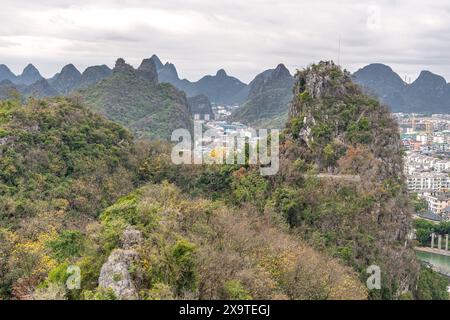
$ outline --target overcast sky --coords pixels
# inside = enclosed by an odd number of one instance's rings
[[[319,60],[330,59],[338,60],[339,38],[341,42],[340,63],[352,72],[369,63],[380,62],[391,65],[402,77],[406,75],[414,80],[422,68],[440,74],[450,81],[450,0],[393,0],[375,1],[353,0],[328,1],[322,0],[307,1],[299,0],[149,0],[100,0],[94,1],[76,0],[0,0],[0,62],[8,65],[16,73],[20,72],[27,63],[31,62],[47,77],[57,72],[67,63],[74,63],[82,72],[88,65],[105,64],[112,66],[117,57],[122,57],[135,66],[143,59],[155,53],[164,61],[174,62],[181,76],[195,81],[204,74],[213,74],[221,68],[247,82],[262,70],[273,67],[282,61],[292,71]]]

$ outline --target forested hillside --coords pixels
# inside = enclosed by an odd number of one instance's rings
[[[60,233],[62,238],[79,239],[79,232],[66,230],[80,230],[90,221],[96,218],[99,212],[121,196],[133,190],[137,182],[139,157],[142,153],[134,143],[132,135],[125,129],[118,125],[90,112],[76,103],[63,99],[31,100],[25,104],[12,100],[0,102],[0,241],[1,245],[0,274],[0,296],[5,297],[11,296],[17,298],[27,297],[45,277],[47,273],[55,264],[54,255],[50,254],[49,237],[56,236]]]
[[[387,110],[352,82],[350,74],[330,62],[321,62],[297,73],[287,127],[281,138],[280,170],[276,176],[261,176],[257,165],[174,165],[170,158],[172,145],[167,142],[138,140],[125,128],[91,112],[79,96],[22,102],[18,95],[0,103],[0,296],[6,299],[386,299],[446,298],[445,281],[429,269],[420,269],[408,237],[411,227],[411,205],[404,184],[402,157],[397,125]],[[114,88],[123,83],[135,83],[144,90],[158,86],[147,60],[137,71],[120,60],[110,79],[104,80],[90,90],[90,99],[99,98],[93,93]],[[365,285],[367,267],[378,265],[382,273],[381,290],[368,290]],[[69,289],[66,285],[69,266],[81,268],[80,289]],[[133,113],[110,103],[108,110],[125,123]],[[114,94],[127,97],[127,86]]]
[[[1,160],[0,165],[1,228],[0,294],[3,298],[26,299],[107,299],[132,298],[149,299],[204,298],[254,299],[258,298],[325,299],[366,298],[366,290],[353,271],[326,255],[316,252],[294,235],[290,235],[284,222],[278,220],[273,213],[261,214],[240,195],[240,175],[232,175],[239,167],[190,168],[171,165],[167,158],[168,145],[162,144],[136,144],[127,130],[90,112],[76,101],[54,99],[50,100],[31,100],[26,105],[11,100],[0,103]],[[68,290],[64,285],[70,273],[66,273],[68,265],[80,266],[82,278],[81,290]],[[181,191],[175,186],[159,181],[172,180],[186,188]],[[237,189],[227,201],[221,190]],[[151,184],[132,191],[146,181]],[[130,268],[120,269],[123,264]]]
[[[387,109],[377,101],[363,94],[360,88],[353,83],[349,73],[330,62],[321,62],[297,73],[294,91],[294,99],[290,109],[290,117],[283,146],[282,169],[277,184],[281,187],[275,191],[276,205],[280,207],[291,225],[320,247],[345,261],[361,272],[370,264],[376,264],[384,271],[383,288],[378,294],[383,298],[396,298],[409,291],[413,291],[419,267],[407,237],[411,229],[411,212],[405,183],[398,127]]]
[[[129,129],[138,137],[144,137],[160,139],[169,139],[173,130],[180,128],[192,129],[192,122],[186,95],[170,84],[159,84],[157,79],[156,70],[151,60],[145,61],[143,68],[136,70],[122,59],[118,59],[112,75],[95,85],[79,92],[84,102],[93,110],[123,125]],[[152,70],[148,69],[148,63],[152,63]]]

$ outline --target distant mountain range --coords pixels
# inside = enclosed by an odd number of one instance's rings
[[[239,105],[245,102],[248,91],[248,86],[235,77],[230,76],[222,69],[218,70],[215,76],[207,75],[195,82],[192,82],[186,79],[180,79],[176,68],[173,64],[168,62],[164,64],[161,61],[155,54],[151,58],[155,63],[158,73],[159,81],[170,83],[186,93],[188,97],[193,97],[202,94],[206,95],[210,101],[217,104],[234,105]]]
[[[294,79],[286,67],[281,63],[277,68],[264,71],[256,76],[248,85],[235,78],[228,75],[225,70],[221,69],[213,76],[210,75],[202,77],[198,82],[191,82],[186,79],[180,79],[175,66],[168,62],[163,64],[155,54],[151,58],[154,62],[158,72],[158,77],[160,82],[167,82],[172,84],[186,93],[189,98],[192,113],[206,114],[211,112],[204,111],[208,104],[206,98],[215,104],[222,105],[237,105],[241,106],[233,114],[230,120],[242,122],[257,128],[263,127],[272,128],[282,128],[287,118],[289,101],[292,99],[292,87]],[[203,108],[196,107],[201,100]]]
[[[450,86],[443,77],[432,73],[428,71],[422,71],[419,76],[413,83],[409,84],[403,81],[399,75],[392,70],[389,66],[382,64],[371,64],[354,73],[353,76],[355,81],[370,93],[378,97],[380,101],[390,107],[391,111],[396,112],[438,113],[450,113]]]
[[[72,63],[64,66],[61,71],[49,79],[44,79],[36,68],[30,63],[23,71],[21,75],[16,75],[5,65],[0,65],[0,99],[6,99],[11,91],[15,89],[26,97],[33,96],[41,98],[45,97],[62,95],[64,96],[68,95],[76,90],[86,88],[94,84],[107,77],[111,74],[111,69],[105,65],[88,67],[82,74]]]
[[[228,75],[224,69],[218,70],[215,75],[207,75],[194,82],[179,77],[175,65],[169,62],[163,63],[155,54],[149,58],[143,60],[139,68],[133,69],[136,75],[151,83],[170,84],[186,94],[184,98],[174,91],[174,87],[160,86],[158,90],[166,90],[166,94],[185,104],[192,116],[196,114],[213,116],[212,105],[239,105],[229,120],[239,121],[257,128],[282,128],[286,122],[289,104],[292,99],[292,87],[294,78],[282,63],[274,69],[266,70],[257,75],[248,85],[236,78]],[[375,96],[394,112],[450,113],[450,86],[443,77],[424,70],[412,84],[407,83],[387,65],[379,64],[371,64],[353,73],[354,80],[364,88],[366,92]],[[0,99],[5,99],[15,90],[25,97],[34,96],[39,98],[59,95],[66,96],[76,92],[85,91],[105,81],[98,90],[108,92],[106,87],[114,75],[113,71],[106,65],[91,66],[81,73],[73,64],[69,64],[51,78],[45,79],[33,65],[29,63],[20,75],[16,75],[5,65],[0,65]],[[147,132],[142,123],[147,121],[135,118],[132,130]],[[135,88],[129,87],[125,92],[134,92],[143,99],[148,93],[135,92]],[[130,110],[122,110],[121,113],[125,118]],[[141,111],[147,109],[149,101],[142,101],[146,106]],[[127,85],[134,86],[135,82],[131,81]],[[113,112],[106,107],[103,111]],[[121,84],[121,89],[125,90]]]
[[[187,98],[188,108],[192,116],[199,113],[203,118],[206,114],[213,118],[212,104],[221,105],[243,105],[233,117],[233,120],[256,126],[263,125],[282,127],[287,117],[288,104],[292,96],[292,88],[293,78],[284,65],[262,72],[248,85],[236,78],[228,75],[225,70],[221,69],[214,75],[208,75],[195,82],[179,78],[176,68],[171,62],[164,63],[154,54],[151,58],[144,59],[141,65],[135,72],[141,76],[145,75],[150,82],[169,83],[185,93]],[[72,63],[64,66],[60,72],[48,79],[44,79],[36,68],[30,64],[24,70],[20,76],[14,75],[6,65],[0,65],[0,99],[6,99],[14,88],[25,97],[34,96],[39,98],[59,95],[66,96],[76,92],[83,91],[102,83],[102,80],[108,81],[113,75],[112,70],[105,65],[88,67],[82,74]],[[129,91],[135,91],[130,86]],[[149,69],[156,70],[149,73]],[[108,115],[114,119],[115,115]],[[108,108],[101,110],[106,112]],[[126,117],[125,112],[121,114]]]
[[[223,69],[219,70],[215,76],[206,76],[195,82],[179,78],[176,67],[170,62],[163,64],[155,54],[151,58],[155,63],[160,81],[170,83],[186,93],[189,98],[199,94],[205,94],[210,101],[217,104],[240,105],[230,119],[255,126],[278,127],[283,126],[287,115],[288,105],[292,95],[292,88],[293,78],[284,66],[283,75],[269,76],[275,70],[269,69],[256,76],[254,80],[247,85],[235,78],[228,76]],[[450,86],[443,77],[423,70],[417,80],[409,85],[387,65],[379,64],[371,64],[359,70],[353,74],[354,80],[364,88],[366,92],[376,97],[394,112],[450,113]]]

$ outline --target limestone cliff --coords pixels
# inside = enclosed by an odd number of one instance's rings
[[[328,250],[341,257],[360,271],[372,264],[380,265],[384,277],[383,290],[372,295],[393,298],[413,288],[418,266],[407,238],[411,228],[411,213],[402,170],[403,165],[398,126],[386,108],[373,98],[369,97],[353,82],[349,73],[331,62],[321,62],[297,73],[295,77],[294,98],[291,104],[285,139],[282,149],[281,176],[285,183],[296,186],[295,193],[299,194],[294,201],[295,205],[287,214],[290,224],[321,240]]]
[[[128,227],[124,232],[121,241],[121,247],[113,250],[108,258],[107,262],[101,268],[99,280],[99,288],[112,290],[116,298],[123,300],[131,300],[138,299],[138,293],[131,274],[130,273],[130,269],[134,262],[138,261],[139,255],[136,248],[142,241],[142,236],[140,232],[132,227]]]

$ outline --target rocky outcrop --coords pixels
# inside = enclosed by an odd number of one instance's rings
[[[127,227],[124,231],[124,232],[121,239],[121,247],[124,249],[132,249],[139,245],[142,241],[142,233],[138,230],[134,228],[130,227]]]
[[[99,280],[99,289],[111,289],[114,293],[117,299],[122,300],[131,300],[138,299],[138,293],[131,274],[130,269],[134,262],[138,261],[139,255],[136,249],[142,240],[142,236],[141,232],[129,226],[124,232],[121,241],[121,248],[114,249],[109,256],[107,261],[101,268]]]
[[[153,83],[158,83],[158,74],[156,69],[155,62],[151,59],[144,59],[140,65],[137,70],[138,70],[139,74],[147,80]]]
[[[159,58],[159,57],[154,54],[153,54],[151,58],[149,59],[153,60],[154,63],[157,70],[161,70],[159,69],[163,68],[163,64]]]
[[[351,237],[352,264],[361,269],[367,267],[367,261],[374,261],[383,270],[386,277],[383,284],[385,291],[396,297],[400,296],[404,291],[413,289],[418,268],[412,248],[407,236],[411,229],[412,212],[408,203],[408,195],[403,173],[402,153],[398,125],[391,116],[388,110],[375,99],[367,95],[352,81],[350,73],[329,61],[324,61],[297,72],[295,77],[294,98],[290,107],[289,119],[286,131],[287,138],[281,150],[281,175],[295,175],[295,169],[288,169],[290,163],[300,160],[320,174],[314,177],[320,180],[320,193],[306,199],[311,199],[307,212],[315,212],[311,225],[303,222],[293,221],[303,228],[341,236],[335,238],[335,246],[342,247]],[[361,177],[356,182],[335,180],[327,178],[338,175],[353,175]],[[332,194],[345,194],[352,189],[351,209],[348,205],[348,201],[328,196]],[[333,211],[322,210],[321,204],[329,201],[333,204]],[[341,206],[345,207],[345,219],[336,214]],[[362,239],[370,239],[370,246]],[[361,238],[354,238],[354,234],[359,234]],[[289,180],[296,181],[290,176]],[[300,191],[305,193],[306,188]]]

